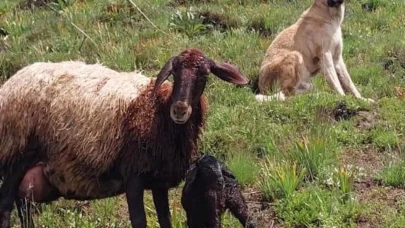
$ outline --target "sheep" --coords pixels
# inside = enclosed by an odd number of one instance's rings
[[[227,167],[213,156],[209,155],[203,155],[191,166],[186,175],[186,180],[182,192],[181,203],[186,212],[187,218],[187,223],[189,228],[199,228],[208,227],[217,228],[221,227],[221,216],[228,208],[244,227],[254,228],[255,224],[248,217],[248,208],[238,183],[235,177]]]
[[[225,81],[238,85],[245,85],[250,82],[235,66],[210,59],[200,49],[190,48],[170,58],[157,75],[156,79],[145,76],[138,72],[118,72],[99,64],[87,64],[77,61],[67,61],[56,63],[35,63],[20,70],[5,83],[0,90],[1,103],[0,116],[0,171],[4,173],[4,181],[0,189],[0,220],[1,228],[10,227],[10,214],[15,200],[19,198],[35,202],[51,202],[61,197],[74,200],[87,200],[107,198],[125,193],[132,227],[146,227],[146,219],[143,202],[144,190],[151,190],[160,227],[171,227],[171,221],[168,200],[168,189],[177,186],[184,178],[189,165],[197,156],[198,140],[204,126],[208,104],[203,92],[210,72]],[[173,74],[173,82],[166,81]]]

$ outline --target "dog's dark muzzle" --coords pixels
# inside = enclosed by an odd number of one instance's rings
[[[344,3],[344,0],[328,0],[327,2],[329,7],[337,7]]]

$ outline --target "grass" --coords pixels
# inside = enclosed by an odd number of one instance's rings
[[[260,185],[265,199],[270,200],[275,200],[284,198],[289,199],[294,196],[295,191],[301,184],[305,176],[306,170],[304,169],[297,171],[297,167],[296,163],[292,162],[285,161],[275,164],[268,160],[263,169],[263,174],[262,172],[263,179]]]
[[[356,227],[354,222],[359,213],[360,213],[359,208],[356,204],[352,202],[343,203],[339,200],[340,194],[333,191],[326,190],[322,188],[314,186],[312,186],[301,190],[295,194],[294,198],[287,200],[281,200],[279,204],[276,205],[275,210],[286,227],[340,227]]]
[[[405,162],[401,161],[393,164],[392,163],[388,164],[380,173],[379,172],[376,178],[382,181],[385,185],[403,188],[405,188]]]
[[[253,159],[255,158],[249,154],[244,154],[241,152],[235,154],[228,159],[228,165],[231,170],[236,177],[239,183],[243,185],[244,186],[251,186],[255,184],[258,175],[260,170],[260,168],[257,164],[257,159]]]
[[[305,180],[310,181],[315,180],[318,176],[328,164],[334,157],[333,151],[329,150],[334,146],[328,145],[328,142],[318,138],[312,139],[311,141],[305,138],[302,142],[297,142],[295,148],[287,153],[287,157],[288,155],[292,161],[296,161],[299,166],[299,169],[306,170]]]
[[[285,227],[354,227],[364,225],[374,227],[405,227],[404,194],[400,194],[404,185],[402,151],[405,146],[405,2],[401,0],[362,0],[346,2],[345,20],[342,28],[344,40],[344,56],[349,72],[362,95],[375,99],[377,104],[368,104],[350,96],[342,97],[331,90],[320,76],[313,79],[316,87],[313,92],[291,98],[284,102],[257,103],[254,99],[253,84],[242,88],[237,88],[211,75],[205,91],[210,103],[207,125],[201,140],[201,151],[214,155],[225,162],[237,177],[245,192],[251,213],[263,228],[274,222]],[[293,1],[277,0],[197,0],[193,1],[173,0],[133,0],[139,10],[127,0],[50,0],[49,6],[26,7],[27,0],[1,0],[0,5],[0,26],[9,36],[0,36],[0,79],[4,81],[24,66],[39,61],[83,60],[89,63],[100,62],[107,66],[120,71],[140,70],[151,77],[155,75],[170,57],[189,47],[198,47],[216,61],[230,61],[254,82],[267,47],[279,32],[294,21],[311,4],[312,0]],[[129,227],[125,196],[88,202],[60,200],[49,205],[43,205],[35,217],[37,227]],[[170,204],[174,227],[184,227],[185,215],[179,202],[181,190],[180,186],[170,192]],[[336,120],[332,114],[336,104],[346,102],[348,108],[367,110],[348,119]],[[148,191],[145,197],[149,227],[158,227],[151,195]],[[239,227],[237,220],[227,213],[223,219],[223,227]],[[13,227],[18,227],[18,220],[13,213]],[[359,176],[347,167],[365,172]],[[266,208],[256,204],[271,205]],[[377,185],[373,179],[380,180]]]

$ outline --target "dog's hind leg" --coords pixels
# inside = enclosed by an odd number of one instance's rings
[[[281,90],[286,96],[291,96],[295,95],[297,89],[304,76],[303,73],[303,60],[302,56],[299,52],[293,51],[285,57],[280,65],[280,70],[279,68],[280,75],[279,79]]]
[[[267,63],[262,66],[259,72],[259,79],[258,83],[259,89],[260,94],[257,94],[255,97],[256,100],[261,102],[266,101],[278,100],[281,101],[285,100],[286,98],[285,94],[281,91],[273,95],[265,95],[272,91],[276,90],[277,85],[276,84],[277,80],[278,82],[279,73],[278,68],[280,64],[281,64],[284,57],[283,56],[279,56],[270,62]]]
[[[280,61],[280,58],[277,58],[268,63],[264,63],[260,69],[259,73],[258,84],[260,94],[267,95],[270,91],[274,91],[275,89],[278,76],[278,71],[277,73],[276,68]]]
[[[308,71],[303,62],[299,62],[301,63],[297,66],[300,67],[297,69],[299,73],[300,77],[300,81],[297,88],[296,89],[296,94],[302,94],[306,92],[315,88],[311,80],[311,73]]]
[[[259,84],[260,92],[264,94],[268,89],[275,86],[275,82],[278,81],[281,90],[275,94],[270,96],[262,95],[256,95],[256,101],[263,101],[278,100],[282,101],[286,99],[286,97],[291,96],[295,94],[304,76],[307,77],[304,70],[305,68],[303,63],[303,59],[300,53],[294,51],[285,55],[277,60],[270,63],[266,65],[261,69],[259,79]]]

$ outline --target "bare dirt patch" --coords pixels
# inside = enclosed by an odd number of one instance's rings
[[[168,3],[170,5],[168,6],[173,6],[173,7],[186,5],[196,3],[208,3],[212,1],[210,0],[190,0],[192,1],[188,0],[173,0]]]
[[[384,70],[388,71],[393,74],[401,68],[405,69],[405,48],[399,47],[400,48],[394,47],[388,47],[388,49],[386,52],[386,57],[383,59],[382,64]]]
[[[370,145],[365,145],[360,148],[346,150],[340,157],[342,164],[351,165],[355,167],[359,167],[362,169],[363,179],[365,181],[369,181],[375,174],[383,169],[385,165],[392,161],[398,160],[398,154],[394,152],[388,153],[382,153],[378,151]]]
[[[0,53],[1,53],[9,49],[10,47],[9,43],[8,42],[8,38],[9,34],[5,29],[0,27]]]
[[[367,129],[371,127],[373,125],[376,115],[377,117],[376,113],[366,109],[362,108],[353,109],[349,108],[345,102],[339,102],[333,109],[331,112],[332,118],[336,121],[344,120],[348,120],[356,116],[360,117],[357,122],[356,126],[363,129]]]
[[[366,212],[361,215],[357,221],[358,227],[377,227],[381,226],[384,221],[383,218],[390,214],[396,214],[399,208],[399,203],[403,200],[405,200],[405,189],[401,189],[390,187],[385,186],[381,186],[378,182],[371,180],[367,180],[369,181],[357,182],[355,184],[355,194],[360,203],[361,204],[366,207]]]
[[[23,10],[39,8],[46,8],[44,7],[52,8],[55,4],[62,5],[66,5],[70,3],[66,1],[50,0],[23,0],[25,1],[21,1],[18,5],[18,8]],[[75,3],[81,2],[80,3],[84,2],[84,0],[83,0],[76,0]]]
[[[385,186],[375,179],[375,175],[385,167],[389,162],[397,160],[399,155],[395,152],[387,153],[382,153],[378,151],[370,145],[364,145],[362,148],[350,149],[344,152],[340,158],[341,162],[361,169],[359,180],[356,180],[354,184],[354,193],[356,198],[364,208],[363,212],[356,221],[358,228],[378,227],[384,223],[384,217],[397,213],[399,201],[404,200],[405,198],[405,190],[397,188]]]
[[[378,119],[378,115],[376,111],[372,110],[368,110],[363,108],[359,108],[355,109],[349,108],[345,102],[338,102],[332,109],[324,107],[320,107],[316,110],[315,114],[317,121],[331,123],[335,123],[340,121],[354,119],[355,125],[358,129],[366,130],[370,129],[375,126]]]
[[[268,37],[272,35],[273,33],[273,31],[269,28],[266,27],[264,19],[261,19],[257,20],[253,20],[250,25],[249,28],[250,30],[254,30],[254,31],[258,32],[261,37]]]
[[[97,21],[104,23],[107,23],[111,25],[115,25],[118,23],[125,26],[135,26],[134,22],[135,23],[142,21],[143,18],[141,14],[129,3],[109,3],[111,4],[107,5],[97,17]]]
[[[372,12],[376,10],[376,5],[371,3],[363,3],[361,6],[362,9],[366,11]]]
[[[233,20],[228,16],[224,14],[216,13],[208,11],[198,12],[197,17],[198,17],[202,19],[202,24],[212,26],[213,29],[223,32],[230,30],[232,28],[236,28],[237,26],[237,22]]]
[[[275,213],[272,209],[271,207],[271,203],[262,201],[262,194],[260,191],[253,189],[246,189],[243,194],[247,203],[249,210],[249,215],[252,216],[253,220],[256,224],[257,227],[270,228],[276,228],[283,227],[277,222],[277,218]]]
[[[22,1],[19,5],[19,8],[22,9],[28,9],[41,8],[45,7],[50,3],[54,1],[55,0],[24,0],[26,1]]]
[[[342,120],[347,120],[354,116],[358,113],[358,110],[356,109],[352,109],[348,108],[346,103],[344,102],[339,102],[332,111],[333,118],[337,121]]]

